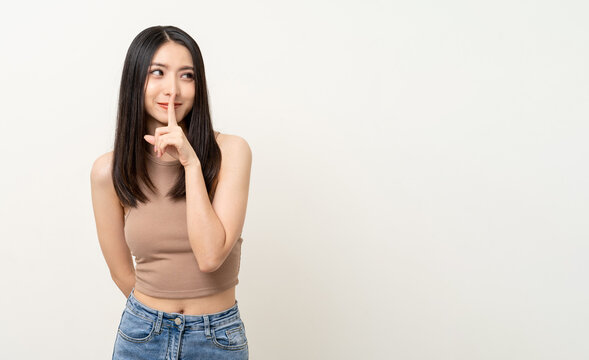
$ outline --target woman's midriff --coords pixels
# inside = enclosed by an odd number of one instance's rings
[[[161,311],[171,313],[180,313],[186,315],[201,315],[215,313],[231,308],[235,305],[235,286],[234,286],[222,292],[205,297],[195,298],[190,298],[172,299],[153,297],[145,294],[136,289],[132,290],[134,295],[137,300],[151,308]]]

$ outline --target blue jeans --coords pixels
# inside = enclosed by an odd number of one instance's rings
[[[117,360],[137,359],[162,360],[221,359],[249,359],[249,352],[244,323],[241,320],[237,302],[230,308],[216,313],[200,315],[187,315],[179,313],[169,313],[150,308],[137,300],[133,294],[134,288],[127,299],[125,308],[122,314],[115,341],[112,359]]]

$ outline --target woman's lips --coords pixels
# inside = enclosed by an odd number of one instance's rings
[[[159,105],[163,108],[167,110],[168,108],[168,103],[158,103],[158,105]],[[175,104],[174,108],[176,109],[182,104],[180,103],[175,103]]]

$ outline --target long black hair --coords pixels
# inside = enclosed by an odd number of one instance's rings
[[[138,201],[143,203],[149,201],[140,186],[140,182],[146,185],[149,190],[155,193],[155,186],[147,173],[146,164],[146,149],[144,137],[147,131],[144,107],[145,85],[149,67],[154,54],[164,43],[172,41],[186,47],[191,54],[195,73],[195,95],[193,107],[183,120],[186,131],[186,136],[199,158],[209,198],[212,201],[216,187],[221,163],[221,152],[214,135],[210,114],[204,64],[200,50],[195,40],[182,30],[173,26],[152,26],[139,33],[132,42],[127,52],[122,73],[118,105],[116,132],[114,142],[112,176],[114,187],[122,205],[136,207]],[[178,164],[178,180],[166,195],[174,200],[185,198],[185,172],[181,171],[182,165]]]

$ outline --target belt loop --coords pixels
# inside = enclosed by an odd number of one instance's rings
[[[207,315],[203,315],[205,331],[205,335],[207,339],[211,338],[210,325],[209,320],[209,316]]]
[[[158,317],[156,321],[155,328],[155,333],[158,334],[161,332],[161,327],[163,316],[163,311],[159,311],[158,309]]]

